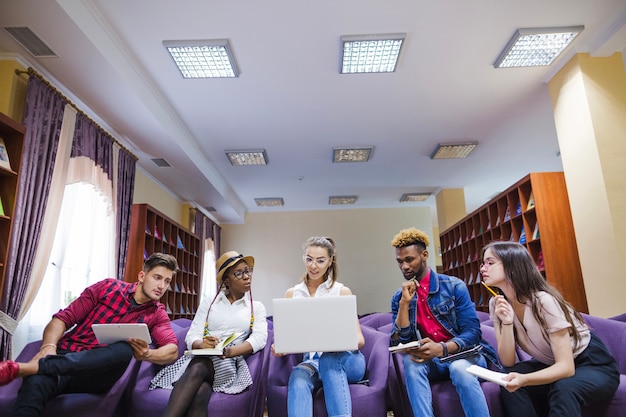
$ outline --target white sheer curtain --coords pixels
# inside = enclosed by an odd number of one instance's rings
[[[202,281],[201,279],[202,287],[201,296],[211,298],[215,296],[217,289],[215,265],[216,260],[215,247],[213,240],[209,238],[204,240],[204,249],[202,266]]]
[[[49,260],[41,285],[33,302],[35,308],[31,308],[20,322],[14,338],[13,347],[15,352],[20,352],[26,343],[41,338],[43,329],[55,312],[65,307],[89,285],[108,277],[115,277],[115,218],[112,203],[112,184],[91,161],[91,173],[89,173],[87,158],[73,158],[70,163],[68,178],[69,183],[65,186],[62,204]],[[83,180],[76,181],[81,176]]]

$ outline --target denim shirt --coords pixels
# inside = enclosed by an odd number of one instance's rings
[[[437,273],[431,270],[428,296],[426,302],[435,319],[453,336],[451,340],[459,346],[459,351],[467,350],[479,344],[483,346],[481,353],[497,367],[501,367],[494,348],[483,339],[479,321],[474,304],[471,300],[465,283],[458,278]],[[417,296],[414,296],[409,305],[409,327],[399,328],[396,323],[402,291],[400,288],[392,297],[391,306],[393,327],[391,331],[391,345],[418,340],[419,333],[416,321]],[[394,339],[394,334],[398,334],[399,340]]]

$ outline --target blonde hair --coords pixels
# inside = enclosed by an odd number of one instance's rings
[[[392,247],[400,248],[409,246],[414,245],[423,246],[424,250],[428,247],[429,243],[429,238],[427,234],[422,231],[413,227],[401,230],[398,234],[397,233],[391,242]]]

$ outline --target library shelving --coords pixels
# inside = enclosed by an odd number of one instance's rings
[[[202,258],[200,240],[197,236],[173,220],[147,204],[133,204],[132,208],[130,237],[125,276],[125,282],[135,282],[145,259],[154,253],[158,252],[170,254],[176,257],[180,269],[165,295],[161,298],[161,302],[165,305],[170,319],[186,318],[193,319],[201,297],[201,262]]]
[[[6,268],[5,267],[8,254],[13,223],[13,216],[18,188],[19,182],[19,174],[26,128],[22,125],[4,114],[0,113],[0,137],[3,141],[0,144],[0,299],[2,296],[2,289],[4,285]]]
[[[489,292],[480,284],[481,277],[479,270],[481,262],[480,255],[482,247],[492,241],[501,240],[518,242],[525,245],[544,277],[553,286],[579,311],[588,312],[586,296],[564,176],[562,172],[545,172],[529,174],[476,210],[440,234],[443,273],[461,278],[467,286],[478,311],[488,311]]]

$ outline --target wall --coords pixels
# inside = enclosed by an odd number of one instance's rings
[[[235,250],[245,255],[253,255],[256,261],[253,283],[253,298],[263,302],[270,315],[272,311],[271,299],[282,297],[287,289],[298,283],[305,269],[302,259],[304,243],[309,236],[331,236],[336,243],[339,281],[348,286],[357,297],[359,314],[380,311],[390,311],[390,298],[404,280],[395,261],[395,250],[390,243],[395,234],[402,229],[414,226],[431,234],[432,218],[429,206],[398,209],[368,209],[266,213],[247,213],[244,224],[222,225],[222,251]],[[435,270],[435,256],[430,256],[429,261],[431,268]],[[436,254],[432,241],[428,252]]]
[[[182,204],[171,194],[165,191],[165,187],[162,186],[138,167],[136,172],[135,186],[133,200],[133,204],[148,204],[183,226],[188,227],[188,217],[182,215],[183,208],[188,206]]]
[[[4,60],[0,59],[0,112],[19,122],[23,120],[23,113],[26,95],[28,76],[24,75],[16,75],[15,70],[25,71],[24,67],[12,59]]]

